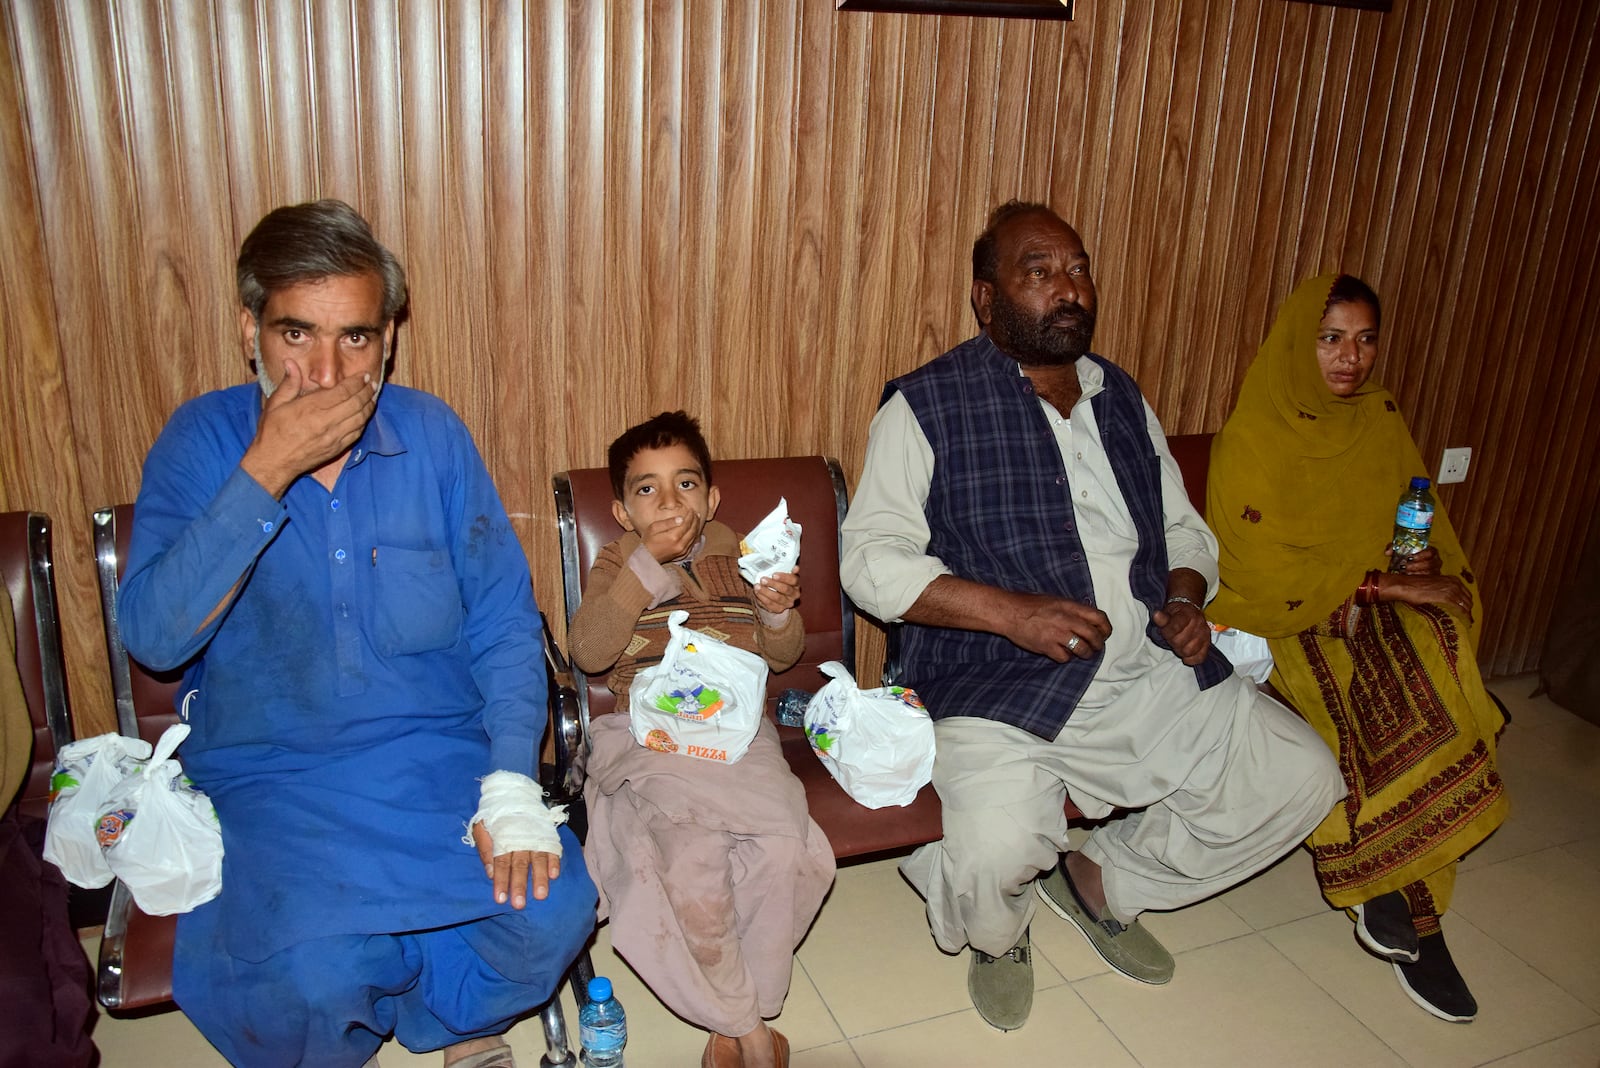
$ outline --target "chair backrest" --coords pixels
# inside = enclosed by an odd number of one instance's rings
[[[775,507],[780,496],[786,499],[790,516],[802,526],[800,567],[802,594],[799,607],[806,630],[806,645],[800,661],[786,672],[768,676],[769,697],[791,687],[815,692],[827,681],[817,666],[836,659],[854,671],[854,611],[839,583],[839,528],[847,509],[846,485],[838,461],[827,456],[797,457],[715,461],[713,475],[722,499],[716,518],[743,535]],[[591,468],[558,473],[553,479],[562,554],[566,615],[569,625],[579,606],[590,568],[604,546],[623,534],[612,514],[613,496],[606,468]],[[603,677],[589,678],[573,669],[583,717],[609,713],[616,705]]]
[[[1180,468],[1187,492],[1194,506],[1203,516],[1206,508],[1207,486],[1210,448],[1213,435],[1209,433],[1170,436],[1167,440],[1169,449]]]
[[[141,737],[154,744],[166,728],[179,720],[174,703],[181,680],[181,671],[157,674],[149,671],[128,656],[121,636],[117,613],[117,592],[125,563],[133,519],[133,505],[123,504],[93,512],[93,537],[107,651],[119,732],[128,737]]]
[[[33,727],[33,755],[28,777],[18,800],[22,812],[42,818],[47,815],[50,783],[57,751],[73,740],[53,572],[51,520],[41,513],[18,511],[0,514],[0,564],[11,599],[16,630],[16,661]],[[0,799],[1,807],[10,799]]]

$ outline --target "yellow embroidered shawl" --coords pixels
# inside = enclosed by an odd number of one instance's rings
[[[1245,378],[1235,410],[1213,441],[1208,483],[1207,519],[1220,541],[1221,588],[1207,611],[1211,620],[1270,638],[1288,637],[1323,621],[1355,591],[1368,568],[1384,569],[1397,501],[1412,476],[1429,474],[1392,396],[1371,378],[1350,398],[1335,397],[1324,382],[1316,360],[1316,336],[1336,274],[1328,274],[1303,282],[1286,301]],[[1436,510],[1431,539],[1447,575],[1468,571],[1468,563],[1442,505]],[[1475,582],[1467,582],[1474,595],[1473,644],[1480,615]]]

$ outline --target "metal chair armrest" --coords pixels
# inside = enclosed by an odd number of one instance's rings
[[[880,685],[885,687],[899,685],[902,672],[901,624],[897,623],[884,624],[886,632],[886,644]]]
[[[570,801],[581,798],[586,777],[588,746],[578,709],[578,699],[575,690],[569,686],[558,686],[551,690],[550,716],[554,735],[555,761],[555,776],[554,789],[561,801]]]
[[[133,904],[131,894],[119,879],[114,886],[99,949],[97,975],[97,992],[99,1000],[107,1009],[116,1010],[121,1008],[125,1000],[123,978],[125,943],[129,913]]]
[[[547,785],[559,802],[570,802],[581,798],[586,775],[588,748],[578,695],[573,683],[571,666],[545,625],[543,632],[543,641],[549,686],[549,716],[553,736],[555,765],[553,782]]]

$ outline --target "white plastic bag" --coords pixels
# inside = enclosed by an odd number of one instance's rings
[[[740,545],[741,553],[738,564],[741,575],[752,585],[757,585],[765,577],[794,570],[799,558],[801,526],[788,517],[786,498],[780,497],[778,505],[743,538]]]
[[[1270,676],[1275,665],[1267,639],[1241,630],[1211,623],[1213,643],[1226,655],[1238,674],[1248,677],[1258,683],[1264,683]]]
[[[654,750],[724,763],[737,762],[749,748],[763,714],[768,668],[760,656],[683,626],[689,617],[687,612],[675,611],[669,615],[670,638],[661,663],[638,672],[630,686],[630,732],[638,743]]]
[[[152,754],[151,745],[140,739],[109,733],[70,743],[58,752],[51,787],[51,799],[43,855],[73,884],[90,889],[104,886],[115,878],[98,845],[95,830],[106,796],[127,775],[140,769]]]
[[[191,730],[188,724],[178,722],[164,731],[148,764],[126,777],[108,794],[95,829],[108,866],[128,888],[139,908],[150,915],[168,915],[188,911],[220,894],[223,846],[216,814],[210,800],[184,777],[178,760],[168,759]]]
[[[868,808],[909,805],[931,778],[935,752],[933,720],[913,690],[897,686],[862,691],[842,664],[828,661],[819,668],[832,679],[813,698],[804,712],[805,731],[815,753],[842,788],[857,802]]]

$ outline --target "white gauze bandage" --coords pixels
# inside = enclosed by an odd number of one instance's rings
[[[547,806],[544,801],[544,791],[536,781],[515,771],[494,771],[481,781],[480,807],[468,825],[464,843],[472,844],[471,829],[479,823],[483,824],[493,840],[494,857],[520,851],[545,852],[560,858],[563,850],[556,828],[568,819],[565,805]]]

